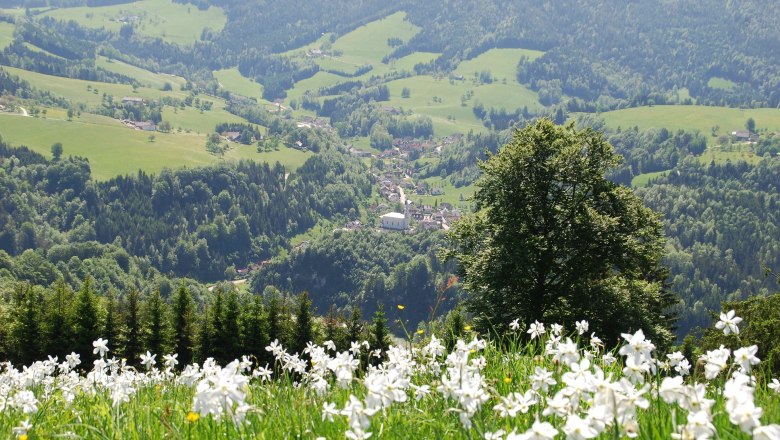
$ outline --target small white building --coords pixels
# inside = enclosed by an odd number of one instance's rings
[[[404,230],[408,229],[408,220],[404,214],[395,212],[391,212],[381,216],[381,227],[385,229],[398,230]]]

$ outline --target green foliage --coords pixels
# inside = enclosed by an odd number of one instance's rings
[[[370,362],[375,366],[387,359],[387,351],[390,346],[390,337],[387,318],[385,316],[383,305],[380,304],[373,316],[371,328],[369,344],[373,352],[381,351],[379,357],[372,353],[370,356]]]
[[[144,323],[145,321],[144,336],[144,347],[153,354],[157,354],[161,356],[169,353],[170,323],[170,319],[168,307],[160,294],[158,289],[146,301]]]
[[[731,347],[758,345],[758,351],[757,355],[761,360],[760,368],[767,376],[768,381],[780,368],[780,293],[767,296],[755,296],[743,301],[725,301],[720,305],[723,313],[734,310],[737,316],[743,318],[739,334],[724,335],[723,331],[711,327],[706,329],[697,345],[698,354],[702,354],[707,350],[717,349],[721,344]],[[717,314],[713,313],[713,318],[717,320]]]
[[[127,360],[130,365],[139,365],[139,357],[142,352],[143,345],[142,340],[143,333],[142,332],[143,319],[141,314],[139,292],[135,289],[131,289],[128,294],[126,303],[124,307],[124,322],[125,320],[124,332],[122,336],[123,348],[122,352],[123,356]]]
[[[195,317],[195,306],[189,290],[183,282],[179,287],[173,300],[172,308],[173,310],[173,353],[178,354],[178,359],[181,365],[186,365],[192,362],[193,358],[195,342],[194,341],[195,329],[194,325]]]
[[[92,285],[92,277],[85,278],[81,287],[76,296],[73,312],[74,322],[74,351],[81,355],[82,362],[89,363],[97,357],[93,352],[93,347],[92,343],[100,337],[102,329],[101,322],[101,315],[98,306],[98,300]]]
[[[292,353],[296,353],[303,354],[304,350],[309,342],[315,342],[313,325],[311,313],[311,303],[308,292],[304,291],[299,295],[298,300],[297,309],[295,315],[295,323],[293,331],[292,342],[290,349]]]
[[[469,293],[467,303],[479,329],[504,333],[515,318],[525,327],[537,320],[573,326],[575,320],[586,318],[595,332],[609,341],[618,340],[621,330],[642,328],[661,346],[670,343],[672,319],[664,313],[673,302],[664,285],[666,273],[661,265],[663,238],[660,220],[629,190],[605,179],[604,175],[620,162],[603,137],[590,129],[576,130],[573,125],[560,127],[545,119],[516,132],[511,142],[479,165],[483,172],[475,194],[476,214],[458,222],[448,235],[452,246],[444,253],[459,263],[464,285]]]

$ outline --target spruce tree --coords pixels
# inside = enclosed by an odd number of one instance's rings
[[[240,327],[239,323],[241,311],[240,302],[236,290],[231,290],[227,295],[222,322],[222,332],[219,338],[219,341],[224,350],[220,361],[226,364],[235,359],[239,358],[242,354]]]
[[[387,359],[387,352],[390,344],[389,331],[383,305],[381,303],[374,315],[372,324],[370,345],[371,347],[372,353],[370,357],[370,362],[374,365],[379,365],[383,360]],[[381,357],[374,357],[373,352],[378,349],[381,350]]]
[[[296,317],[291,349],[292,352],[302,354],[308,343],[314,340],[313,329],[313,325],[310,308],[311,302],[308,297],[308,292],[305,291],[299,295]]]
[[[166,304],[162,298],[159,289],[147,299],[144,321],[145,320],[144,332],[145,336],[145,349],[154,354],[158,355],[157,359],[168,353],[169,318]]]
[[[141,339],[142,335],[139,292],[133,287],[128,294],[124,312],[126,325],[124,329],[123,340],[124,347],[123,352],[124,357],[130,365],[138,365],[142,347],[142,343]]]
[[[98,355],[93,354],[93,342],[101,337],[100,333],[102,329],[100,323],[97,298],[93,289],[91,277],[86,277],[77,295],[73,311],[74,315],[74,351],[81,355],[82,363],[89,366]]]
[[[224,333],[224,326],[223,322],[224,314],[223,297],[224,295],[221,287],[217,287],[214,293],[214,297],[208,318],[208,327],[204,335],[207,339],[204,346],[202,355],[206,358],[211,357],[219,361],[227,357],[224,347],[220,338]]]
[[[17,310],[16,314],[17,319],[13,334],[16,347],[16,357],[15,361],[19,362],[23,365],[28,365],[42,357],[40,318],[39,296],[28,283],[24,283],[19,286],[16,293],[17,301]]]
[[[349,321],[347,325],[347,340],[345,345],[348,347],[352,342],[361,342],[363,339],[364,325],[362,321],[362,313],[360,308],[357,303],[353,304],[353,305]]]
[[[173,322],[174,330],[173,345],[174,343],[173,351],[177,354],[180,365],[187,365],[191,363],[193,359],[194,343],[194,303],[190,293],[184,283],[181,283],[176,293],[173,304]]]
[[[331,305],[329,309],[328,314],[325,319],[325,340],[331,340],[337,348],[337,350],[343,350],[349,347],[341,348],[345,346],[346,334],[344,328],[340,325],[343,321],[343,316],[337,315],[335,305]]]
[[[268,339],[266,326],[266,322],[264,318],[264,307],[261,295],[254,295],[250,304],[247,304],[242,315],[242,347],[245,354],[254,358],[258,363],[264,356],[265,348],[268,344]]]
[[[73,299],[73,291],[68,287],[63,279],[59,279],[45,302],[44,343],[46,353],[53,356],[57,356],[60,360],[64,360],[64,356],[70,353],[73,345],[73,334],[71,310]]]
[[[117,306],[113,291],[109,290],[105,298],[105,304],[106,316],[103,328],[102,335],[103,338],[108,340],[108,346],[111,353],[115,353],[119,345],[120,324],[117,312]]]

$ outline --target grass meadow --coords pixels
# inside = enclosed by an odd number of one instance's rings
[[[152,100],[167,96],[183,99],[188,96],[188,92],[184,92],[176,89],[164,92],[159,89],[146,87],[138,87],[135,91],[131,85],[98,82],[60,77],[33,72],[11,67],[3,66],[3,69],[26,80],[33,86],[42,90],[47,90],[56,95],[69,100],[74,106],[80,103],[86,105],[89,109],[101,105],[103,93],[110,95],[117,99],[121,99],[126,96],[132,96],[141,97]]]
[[[152,37],[159,37],[168,42],[184,45],[192,44],[199,39],[204,28],[210,28],[216,32],[221,31],[228,20],[220,8],[212,6],[203,12],[194,5],[175,3],[170,0],[143,0],[134,2],[108,6],[90,7],[56,8],[43,15],[55,17],[60,20],[73,20],[86,27],[95,28],[103,28],[113,31],[118,32],[122,25],[121,18],[133,22],[136,26],[136,32]]]
[[[13,41],[13,33],[15,28],[15,24],[4,22],[0,22],[0,51],[10,45]]]
[[[263,101],[262,96],[263,86],[249,78],[243,76],[238,70],[238,68],[232,68],[212,72],[221,87],[230,92],[244,96],[257,99],[258,102]]]
[[[757,129],[762,130],[775,131],[780,130],[780,109],[765,108],[751,109],[743,109],[694,105],[690,106],[656,105],[605,112],[600,114],[610,128],[625,128],[637,126],[642,130],[653,128],[666,128],[672,130],[682,129],[692,131],[697,130],[708,136],[711,145],[717,140],[710,135],[713,126],[719,126],[718,135],[730,135],[732,131],[745,129],[746,120],[751,117],[755,120]]]
[[[25,117],[18,115],[0,114],[0,133],[4,140],[14,145],[23,145],[50,157],[50,146],[56,142],[62,142],[65,155],[77,155],[89,158],[93,177],[98,180],[106,180],[115,176],[135,173],[140,169],[150,173],[156,173],[165,168],[194,167],[205,166],[225,161],[245,159],[273,163],[278,161],[291,169],[299,167],[310,154],[289,148],[284,148],[266,153],[258,153],[254,145],[248,146],[232,143],[230,149],[222,156],[216,156],[205,150],[206,135],[191,133],[153,133],[154,141],[149,140],[150,133],[127,128],[112,118],[89,114],[85,114],[68,122],[64,110],[48,109],[46,118]]]
[[[161,90],[166,84],[170,84],[173,90],[180,90],[180,87],[186,83],[185,79],[177,76],[168,74],[156,73],[123,62],[119,60],[111,59],[99,55],[96,60],[96,66],[112,72],[124,75],[133,78],[140,84],[146,87]]]
[[[466,326],[464,338],[448,350],[422,328],[410,343],[390,348],[382,368],[360,368],[361,360],[372,348],[359,344],[338,354],[325,346],[310,345],[308,361],[272,343],[268,348],[277,361],[260,366],[249,358],[221,367],[209,362],[175,371],[171,359],[146,357],[146,368],[127,368],[110,353],[93,368],[85,362],[78,366],[76,359],[42,361],[22,371],[4,365],[3,372],[7,405],[0,419],[0,431],[30,438],[96,438],[115,439],[184,438],[337,439],[391,438],[516,439],[667,439],[676,433],[685,439],[750,439],[773,439],[780,433],[780,413],[780,399],[764,375],[755,376],[736,355],[720,364],[722,353],[710,352],[712,360],[693,365],[678,352],[669,357],[656,353],[641,333],[625,334],[621,350],[605,351],[595,338],[573,334],[541,335],[532,341],[512,335],[498,341],[482,340]]]

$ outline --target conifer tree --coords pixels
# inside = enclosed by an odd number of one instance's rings
[[[313,325],[310,308],[311,302],[308,296],[308,292],[305,291],[299,295],[296,320],[292,342],[291,351],[295,353],[303,354],[303,352],[309,342],[313,341]]]
[[[112,353],[115,353],[119,345],[120,323],[118,319],[117,306],[113,291],[109,290],[105,298],[105,302],[106,316],[101,337],[108,340],[108,346]]]
[[[59,279],[45,302],[45,315],[44,330],[45,352],[62,360],[65,355],[69,354],[73,344],[73,334],[71,310],[73,299],[73,291],[68,287],[63,279]]]
[[[15,295],[17,299],[16,325],[14,327],[14,337],[16,348],[16,360],[24,365],[28,365],[40,358],[42,354],[41,339],[39,295],[33,291],[33,287],[26,283],[19,285]]]
[[[281,323],[281,299],[277,289],[272,289],[268,298],[267,308],[268,312],[268,335],[269,341],[280,340],[278,341],[283,342],[283,331]]]
[[[347,338],[346,345],[348,345],[352,342],[360,342],[363,338],[363,326],[361,309],[359,307],[357,303],[353,304],[353,305],[349,321],[347,327]]]
[[[194,303],[188,288],[182,283],[176,293],[173,304],[173,323],[174,327],[173,348],[174,353],[178,354],[178,359],[181,365],[187,365],[191,363],[193,359],[194,343]]]
[[[142,343],[141,338],[142,334],[140,310],[139,292],[133,287],[129,293],[127,298],[127,302],[125,306],[125,321],[126,325],[124,329],[123,340],[124,347],[123,352],[124,357],[130,365],[138,365],[142,347]]]
[[[224,310],[224,315],[222,321],[222,332],[219,338],[219,342],[223,349],[222,358],[218,360],[224,363],[228,363],[242,355],[240,328],[239,323],[241,308],[237,292],[233,289],[227,293]]]
[[[74,351],[81,355],[82,363],[89,366],[97,356],[93,354],[93,342],[101,337],[100,333],[102,329],[100,325],[100,320],[98,308],[98,302],[92,286],[92,278],[86,277],[78,293],[74,307]]]
[[[204,344],[201,351],[202,360],[211,357],[220,360],[227,357],[220,338],[224,334],[223,323],[224,312],[223,301],[223,291],[220,286],[215,289],[213,302],[210,308],[207,320],[207,327],[204,331],[202,336],[205,337]]]
[[[166,305],[158,289],[152,294],[147,301],[145,313],[145,349],[152,353],[158,355],[158,359],[168,352],[169,319]]]
[[[325,340],[329,340],[334,343],[339,351],[347,349],[345,346],[346,335],[344,329],[341,325],[343,316],[337,315],[335,305],[331,305],[329,309],[328,314],[325,319]]]
[[[372,324],[370,345],[372,352],[378,349],[381,350],[381,357],[376,357],[372,354],[370,358],[373,365],[378,365],[387,358],[387,351],[389,348],[390,343],[389,336],[389,331],[383,305],[381,303],[374,315]]]
[[[264,317],[264,307],[261,295],[254,295],[250,303],[244,309],[242,316],[242,346],[244,354],[254,358],[258,362],[264,357],[265,349],[268,343],[266,324]]]
[[[196,360],[201,363],[211,356],[213,351],[213,348],[211,344],[213,339],[211,325],[211,307],[207,307],[204,311],[199,320],[199,326],[196,353]]]

